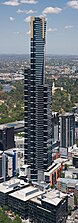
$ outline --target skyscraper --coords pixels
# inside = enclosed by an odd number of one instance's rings
[[[25,70],[25,78],[24,91],[25,113],[25,163],[26,163],[30,165],[31,173],[31,179],[36,180],[43,180],[44,176],[44,170],[46,170],[51,163],[52,161],[52,117],[51,112],[52,114],[51,107],[51,89],[46,85],[45,80],[45,71],[44,73],[45,65],[45,39],[46,27],[46,23],[44,18],[35,17],[31,17],[30,26],[31,35],[30,39],[31,43],[30,69],[29,70]]]
[[[74,145],[75,143],[75,117],[73,113],[63,113],[65,114],[61,115],[60,120],[60,146],[65,148],[66,146],[66,148]]]

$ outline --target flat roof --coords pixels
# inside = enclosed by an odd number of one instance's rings
[[[39,204],[42,202],[40,201],[43,201],[51,204],[55,206],[57,206],[60,202],[61,200],[67,196],[67,194],[61,192],[55,189],[51,190],[53,189],[49,189],[49,190],[40,197],[39,195],[38,199],[36,196],[36,198],[32,198],[31,200]]]
[[[25,164],[21,166],[20,169],[23,168],[29,168],[31,166],[27,164]]]
[[[69,160],[66,158],[57,158],[59,159],[55,159],[54,162],[55,163],[63,163]]]
[[[61,166],[61,163],[57,163],[56,165],[55,163],[55,166],[51,168],[47,173],[47,171],[43,173],[45,174],[43,175],[47,175],[48,176],[52,173],[58,168]]]
[[[29,187],[26,187],[20,190],[16,191],[9,195],[20,200],[25,201],[29,200],[34,197],[36,197],[44,193],[37,188],[32,186],[27,186]]]
[[[24,121],[22,120],[23,121],[18,121],[9,123],[1,124],[0,127],[1,131],[2,130],[6,128],[14,127],[14,129],[23,128],[24,126]]]
[[[70,176],[70,174],[78,174],[78,168],[72,167],[74,166],[69,166],[68,170],[67,170],[64,172]]]
[[[14,187],[20,187],[21,188],[30,184],[23,181],[21,181],[21,180],[16,178],[12,178],[11,180],[3,182],[4,183],[0,183],[0,192],[6,193],[10,192],[14,190]]]
[[[65,178],[58,178],[57,181],[57,182],[61,181],[60,182],[70,185],[68,184],[73,185],[74,185],[78,184],[78,179]]]
[[[66,112],[63,113],[58,116],[63,117],[68,117],[74,115],[73,111],[72,113]]]

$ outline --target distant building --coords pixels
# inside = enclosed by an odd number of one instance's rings
[[[72,66],[72,73],[76,73],[76,66]]]
[[[0,129],[1,129],[5,128],[3,129],[8,128],[14,127],[14,134],[21,132],[24,132],[24,121],[22,120],[20,121],[13,122],[2,124],[0,125]]]
[[[0,150],[4,151],[11,148],[14,148],[15,145],[14,140],[14,127],[10,127],[10,126],[7,127],[3,125],[1,125],[0,128]]]
[[[0,182],[4,181],[3,180],[2,172],[2,168],[3,156],[2,157],[3,152],[1,150],[0,152]]]
[[[59,139],[59,113],[57,112],[52,112],[52,142],[57,142]]]
[[[70,74],[70,68],[68,67],[66,67],[64,72],[66,75]]]
[[[57,181],[57,189],[63,192],[68,193],[72,193],[73,192],[74,193],[75,192],[75,188],[77,184],[78,186],[78,179],[64,178],[58,178]]]
[[[76,114],[78,114],[78,106],[74,106],[72,109],[72,112]]]
[[[75,154],[74,154],[72,158],[73,160],[73,166],[75,166],[75,168],[78,168],[78,153],[77,153]]]
[[[10,178],[15,176],[16,174],[16,150],[12,149],[8,149],[10,150],[5,150],[7,151],[3,152],[2,157],[2,176],[4,180],[4,181],[8,179],[8,176]]]
[[[23,164],[24,166],[24,137],[20,136],[21,137],[18,136],[13,137],[15,138],[15,142],[16,154],[16,166],[18,170]]]
[[[67,147],[65,148],[73,146],[75,143],[75,117],[73,113],[65,113],[61,115],[60,118],[60,146],[64,148]]]
[[[67,158],[68,156],[68,147],[62,148],[64,147],[60,147],[59,150],[60,157],[64,157]]]
[[[78,139],[78,115],[75,115],[75,139]]]

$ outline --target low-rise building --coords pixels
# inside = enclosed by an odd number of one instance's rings
[[[60,163],[54,163],[46,170],[48,171],[44,172],[45,180],[46,182],[50,182],[50,186],[54,185],[57,181],[58,177],[61,177],[62,169],[62,164]]]
[[[57,186],[57,189],[61,191],[66,193],[70,193],[75,191],[75,188],[78,183],[78,179],[64,178],[58,178],[56,188]]]
[[[65,170],[64,174],[65,172],[65,178],[73,178],[71,179],[75,178],[73,179],[78,179],[78,168],[72,167],[74,166],[71,166],[67,167],[67,170]]]
[[[24,219],[25,219],[29,218],[30,222],[39,223],[65,223],[66,221],[67,214],[68,208],[68,196],[65,194],[56,190],[49,189],[44,191],[40,191],[37,187],[29,186],[27,187],[9,194],[8,203],[10,209],[17,214],[17,213]]]
[[[57,190],[51,190],[49,191],[48,191],[42,195],[37,197],[32,198],[29,202],[29,218],[30,222],[39,223],[65,223],[66,221],[67,214],[68,208],[68,199],[67,195],[64,195],[66,194],[60,192]]]
[[[29,200],[34,197],[38,197],[36,196],[40,195],[44,193],[37,188],[32,186],[28,186],[28,187],[22,189],[9,194],[8,204],[10,209],[15,213],[22,217],[23,218],[27,219],[29,215]]]
[[[14,128],[15,127],[11,126],[0,125],[0,150],[4,151],[14,147],[15,146],[14,139]]]
[[[3,182],[4,183],[0,183],[0,206],[8,205],[8,195],[16,190],[23,188],[29,185],[30,184],[23,182],[25,181],[20,181],[20,180],[16,178],[12,178],[11,180]]]

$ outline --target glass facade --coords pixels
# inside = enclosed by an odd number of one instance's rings
[[[45,66],[45,39],[46,27],[46,23],[44,18],[35,17],[31,17],[30,23],[31,39],[30,69],[29,70],[25,70],[25,78],[24,91],[25,113],[25,163],[29,164],[30,165],[31,173],[31,179],[36,180],[40,178],[43,180],[43,173],[51,163],[52,159],[52,127],[51,122],[52,124],[51,109],[51,90],[45,83],[45,70],[44,72]]]
[[[71,113],[63,115],[62,114],[60,121],[60,138],[61,136],[60,140],[61,144],[60,142],[61,147],[65,147],[63,148],[73,146],[75,143],[75,118],[74,114],[69,114]]]

